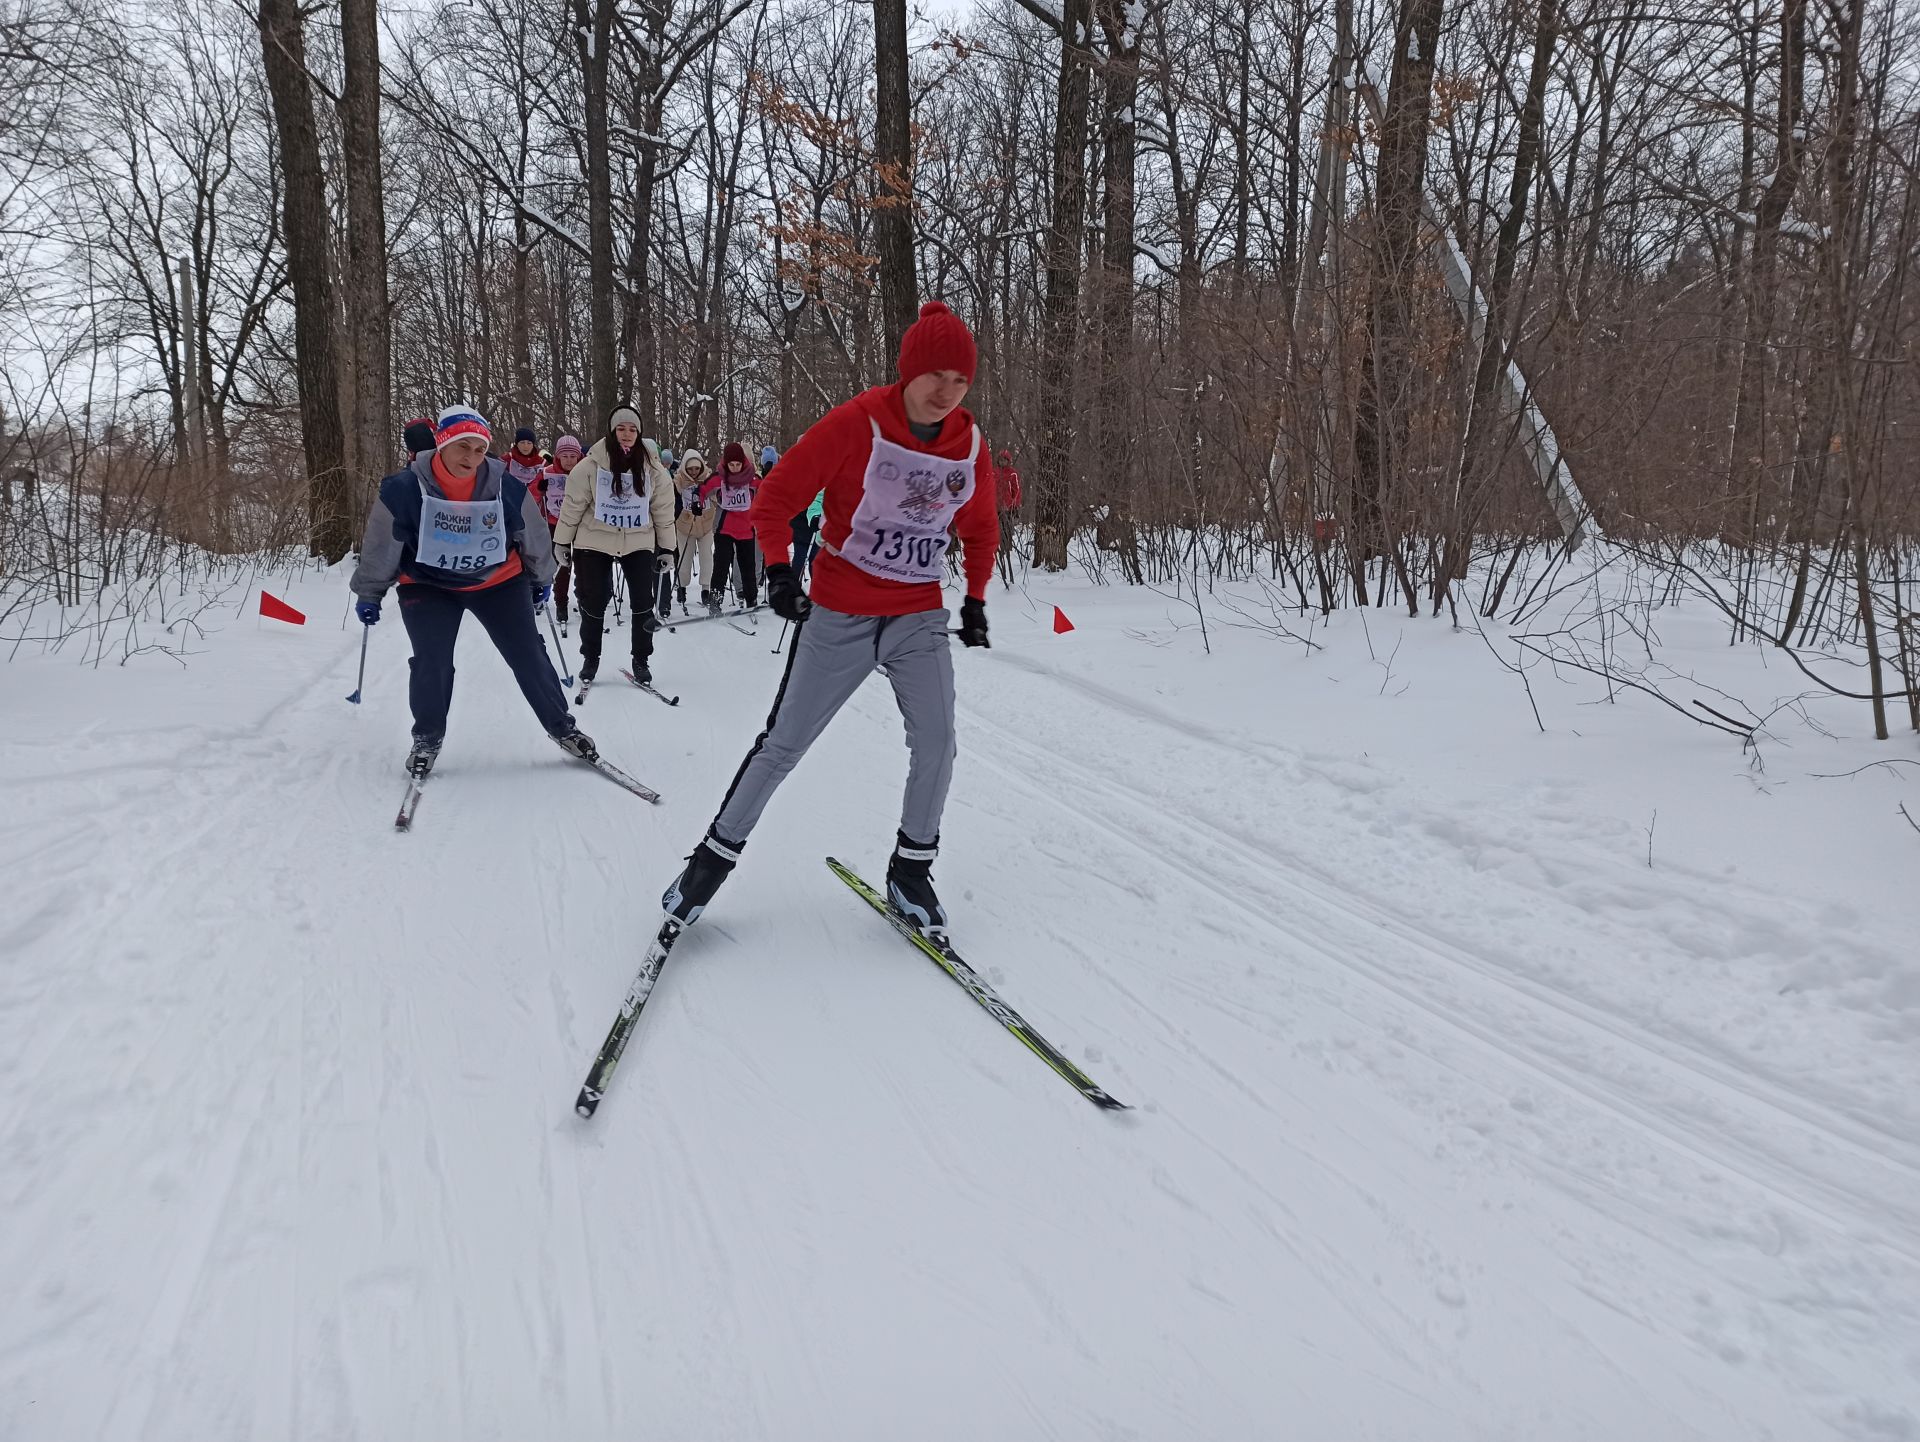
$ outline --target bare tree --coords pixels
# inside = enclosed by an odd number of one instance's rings
[[[355,520],[345,452],[335,348],[334,297],[327,243],[330,227],[325,184],[309,84],[302,16],[295,0],[261,0],[259,23],[267,79],[286,180],[284,237],[295,310],[295,350],[302,432],[307,468],[311,552],[332,562],[344,557],[352,543]]]
[[[376,0],[340,0],[344,79],[340,106],[347,217],[347,257],[344,286],[352,362],[352,434],[346,451],[360,490],[369,496],[394,450],[395,438],[391,418],[391,375],[387,254],[380,114],[381,82]]]
[[[913,157],[911,152],[908,38],[905,0],[873,0],[876,82],[875,166],[878,178],[875,221],[885,345],[889,352],[897,349],[905,329],[913,323],[919,304],[913,241]]]
[[[1036,521],[1033,544],[1033,564],[1052,570],[1065,569],[1070,528],[1070,498],[1077,429],[1074,423],[1075,343],[1078,328],[1082,245],[1084,236],[1087,121],[1090,84],[1091,0],[1064,0],[1054,130],[1052,193],[1046,256],[1045,339],[1040,380],[1040,447],[1034,484]]]

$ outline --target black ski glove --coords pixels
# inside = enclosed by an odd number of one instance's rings
[[[985,647],[990,649],[987,620],[984,601],[968,596],[962,603],[960,615],[961,622],[958,633],[964,645],[968,647]]]
[[[813,607],[790,563],[776,563],[767,567],[765,573],[767,604],[775,614],[794,624],[804,623]]]

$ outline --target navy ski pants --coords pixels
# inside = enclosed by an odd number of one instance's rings
[[[509,666],[526,698],[548,735],[561,735],[574,728],[566,699],[538,629],[528,581],[523,575],[480,590],[456,591],[418,582],[398,586],[400,614],[413,646],[409,692],[415,738],[438,739],[444,738],[453,687],[455,643],[463,615],[471,611]]]

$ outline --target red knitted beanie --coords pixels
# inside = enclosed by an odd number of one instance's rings
[[[907,383],[928,372],[950,370],[965,374],[970,385],[975,378],[977,363],[976,344],[968,326],[943,303],[931,300],[920,307],[919,318],[903,335],[898,358],[900,382]]]

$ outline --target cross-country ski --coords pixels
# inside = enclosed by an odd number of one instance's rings
[[[1105,1110],[1128,1110],[1128,1105],[1112,1097],[1014,1011],[945,940],[932,937],[850,868],[829,856],[827,866],[916,949],[933,961],[988,1013],[1087,1099]]]
[[[680,701],[678,696],[667,696],[652,685],[650,681],[641,679],[631,671],[623,670],[621,674],[631,685],[670,706],[678,706]]]
[[[0,17],[0,878],[0,1442],[1097,1442],[1920,1442],[1920,478],[1920,304],[1906,284],[1920,212],[1920,34],[1913,6],[995,0],[511,6],[13,0]]]
[[[406,790],[394,823],[395,829],[404,832],[411,829],[416,811],[423,796],[427,776],[409,776]]]
[[[708,621],[719,620],[731,623],[752,617],[764,607],[756,605],[752,607],[740,606],[692,614],[671,622],[666,629],[673,632]]]
[[[666,959],[683,930],[677,921],[669,919],[664,922],[642,958],[637,973],[595,1058],[575,1102],[575,1111],[583,1120],[593,1117],[609,1086],[613,1075],[632,1038],[642,1011],[658,980]]]

